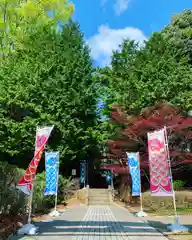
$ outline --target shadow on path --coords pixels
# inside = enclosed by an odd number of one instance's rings
[[[66,236],[79,235],[84,234],[82,235],[88,234],[89,236],[94,235],[94,236],[98,234],[99,236],[106,235],[104,236],[111,235],[111,233],[115,233],[115,237],[118,233],[126,232],[130,237],[131,235],[136,236],[147,236],[152,235],[153,237],[158,236],[160,236],[160,234],[154,227],[163,223],[157,222],[149,221],[149,224],[154,226],[152,227],[147,224],[148,223],[142,222],[121,222],[109,221],[105,222],[95,221],[72,221],[60,220],[56,220],[52,222],[43,223],[39,223],[37,224],[40,228],[40,234],[43,234],[43,236]],[[163,228],[167,228],[167,225],[163,224]],[[192,225],[188,225],[187,227],[192,228]]]

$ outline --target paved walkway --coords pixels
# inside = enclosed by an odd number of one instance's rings
[[[164,240],[168,239],[165,237],[155,229],[151,227],[145,222],[138,218],[134,216],[126,210],[115,206],[92,206],[88,207],[83,207],[64,212],[63,216],[60,217],[52,222],[43,223],[39,223],[40,231],[40,235],[35,237],[40,240],[59,240],[63,239],[68,240],[134,240],[141,240],[141,236],[143,240]]]

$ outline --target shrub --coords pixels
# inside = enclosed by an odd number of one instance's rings
[[[45,172],[39,174],[37,174],[34,186],[33,198],[32,209],[33,213],[43,212],[45,213],[49,211],[49,209],[53,207],[55,203],[55,196],[44,196],[44,191],[46,182],[45,181]],[[68,199],[73,193],[74,185],[74,181],[71,179],[64,178],[64,177],[60,175],[59,177],[58,188],[58,204],[59,204]]]
[[[25,209],[25,196],[23,193],[16,189],[16,185],[20,177],[23,175],[24,171],[16,167],[5,162],[0,162],[0,213],[4,215],[5,214],[12,214],[14,215],[20,213],[24,213]]]
[[[75,190],[79,189],[79,180],[68,178],[69,179],[62,177],[60,174],[59,179],[59,184],[58,193],[59,199],[58,199],[60,202],[68,200],[74,193]]]
[[[25,172],[25,170],[20,169],[15,166],[9,164],[5,162],[0,162],[0,213],[3,215],[9,214],[16,215],[25,212],[26,208],[26,197],[24,193],[16,188],[17,183],[20,178]],[[54,206],[55,202],[55,196],[44,196],[45,182],[45,172],[36,175],[36,179],[34,185],[33,197],[32,208],[33,213],[42,212],[48,212],[48,210]],[[58,196],[58,204],[68,199],[73,193],[75,189],[77,184],[74,180],[65,178],[60,175],[59,177]]]
[[[32,207],[32,211],[33,213],[42,212],[47,212],[49,208],[50,208],[53,206],[54,202],[54,198],[51,196],[44,196],[45,182],[45,173],[43,172],[44,173],[37,174],[34,183],[33,196]]]
[[[184,187],[184,183],[185,185],[184,181],[179,180],[175,180],[174,182],[173,180],[173,186],[175,191],[182,190]]]

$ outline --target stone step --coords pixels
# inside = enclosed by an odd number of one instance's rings
[[[97,192],[102,193],[108,192],[108,190],[102,191],[104,190],[97,190],[89,189],[89,192],[94,192],[99,193]]]
[[[108,192],[95,192],[89,191],[89,194],[94,195],[108,195],[110,193]]]
[[[99,206],[97,205],[102,206],[109,206],[111,204],[109,203],[89,203],[89,206]]]
[[[94,197],[108,197],[109,195],[109,193],[105,194],[97,194],[89,193],[89,196]]]
[[[100,198],[101,199],[97,198],[89,198],[88,201],[95,201],[102,202],[100,201],[106,202],[104,201],[109,201],[109,198],[102,199]]]
[[[92,196],[109,196],[109,193],[97,193],[89,192],[89,195]]]
[[[89,201],[88,204],[91,205],[108,205],[111,203],[108,201]]]
[[[93,197],[88,197],[88,200],[95,200],[100,201],[109,200],[109,197],[101,198],[95,197],[97,198]]]
[[[100,192],[105,192],[109,190],[107,189],[91,189],[90,187],[89,191]]]
[[[109,194],[104,194],[106,195],[102,194],[104,195],[94,194],[89,194],[89,197],[99,197],[100,198],[109,197]]]
[[[93,197],[94,199],[94,197],[101,198],[109,197],[109,194],[104,194],[106,195],[102,194],[104,195],[94,194],[89,194],[89,197]]]
[[[102,195],[98,196],[93,196],[89,195],[88,197],[89,199],[93,198],[94,200],[94,198],[99,199],[106,199],[107,198],[108,200],[109,196],[105,195],[107,196],[100,196]]]
[[[105,191],[109,189],[107,188],[89,188],[89,190],[94,190]]]
[[[89,189],[88,196],[88,204],[91,205],[109,205],[110,203],[110,198],[109,194],[110,194],[108,189]]]

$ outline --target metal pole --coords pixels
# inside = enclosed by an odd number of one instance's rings
[[[113,169],[111,169],[111,183],[112,197],[113,201],[114,199],[114,187],[113,174]]]
[[[54,207],[55,211],[57,211],[57,201],[58,195],[56,191],[55,202],[55,209]]]
[[[33,196],[34,186],[34,182],[36,177],[35,175],[33,180],[32,178],[32,186],[30,198],[29,203],[29,207],[28,220],[29,225],[31,223],[31,219],[32,207]],[[34,158],[33,156],[35,162],[36,148],[37,138],[36,138],[35,143],[35,147]],[[38,126],[37,128],[36,126],[36,137],[37,137]]]
[[[111,189],[113,185],[112,172],[112,168],[111,170]],[[108,177],[109,173],[109,171],[107,174]]]
[[[88,178],[88,170],[89,164],[88,166],[89,161],[88,160],[86,166],[87,164],[87,185],[89,185]]]
[[[113,168],[111,173],[112,175],[111,174],[112,183],[112,189],[114,189],[114,185],[113,174]]]
[[[137,153],[138,161],[138,165],[140,180],[140,203],[141,211],[143,211],[143,207],[142,196],[141,181],[140,167],[140,156],[138,151]]]
[[[57,211],[57,206],[58,192],[58,188],[59,174],[59,153],[58,153],[57,157],[57,161],[58,167],[57,165],[58,169],[57,175],[57,179],[56,182],[57,180],[56,185],[56,190],[55,203],[55,211]]]
[[[177,216],[176,202],[175,193],[173,185],[172,171],[171,166],[169,151],[168,144],[168,142],[167,129],[165,125],[164,130],[164,131],[166,143],[165,146],[166,144],[167,156],[168,160],[169,168],[170,175],[172,188],[173,196],[173,202],[175,214],[176,220],[177,218],[178,214]]]
[[[84,159],[84,189],[86,186],[86,161]]]
[[[28,221],[29,225],[31,223],[31,219],[32,207],[33,195],[34,189],[34,185],[35,177],[32,183],[31,196],[30,194],[29,206]]]

